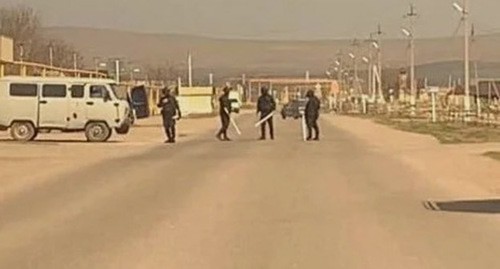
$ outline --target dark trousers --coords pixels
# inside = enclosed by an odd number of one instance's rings
[[[273,116],[266,121],[261,124],[261,138],[264,139],[266,138],[266,125],[268,125],[269,129],[270,138],[273,139],[274,139],[274,131],[273,120]],[[271,113],[262,113],[260,118],[261,120],[263,119]]]
[[[163,118],[163,123],[165,130],[166,135],[169,141],[175,141],[176,135],[176,122],[173,118],[173,116],[168,115],[164,115]]]
[[[308,132],[308,134],[307,138],[310,139],[313,137],[313,129],[315,133],[314,139],[319,139],[320,132],[319,127],[317,121],[318,121],[318,117],[306,117],[306,121]]]
[[[228,138],[227,133],[228,127],[229,129],[230,121],[230,117],[226,114],[221,114],[220,117],[221,121],[221,125],[222,125],[220,130],[219,131],[217,136],[221,138],[226,139]]]

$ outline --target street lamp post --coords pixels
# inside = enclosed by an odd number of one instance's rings
[[[363,57],[363,63],[364,61],[367,65],[367,86],[368,94],[371,94],[372,92],[372,78],[371,61],[371,55],[368,57]]]
[[[410,89],[411,95],[410,99],[411,111],[411,116],[415,116],[416,114],[416,93],[415,72],[415,48],[414,35],[412,30],[402,29],[403,34],[409,38],[410,46]]]
[[[410,10],[405,16],[409,21],[409,29],[402,28],[403,34],[409,39],[410,51],[410,89],[411,95],[410,99],[411,111],[411,116],[416,116],[416,100],[417,90],[415,74],[415,49],[414,20],[417,16],[414,5],[410,5]]]
[[[379,40],[375,42],[372,43],[373,46],[376,50],[377,48],[377,68],[373,71],[377,71],[375,75],[376,81],[377,81],[376,86],[373,90],[377,92],[375,93],[380,95],[379,98],[383,97],[382,96],[382,59],[380,43],[380,37]],[[374,85],[375,87],[375,82]]]
[[[357,60],[356,56],[352,53],[348,53],[349,57],[353,60],[354,77],[353,82],[354,89],[359,93],[359,89],[358,85],[359,85],[358,71]]]
[[[465,116],[465,120],[468,121],[471,108],[470,95],[470,65],[469,61],[470,55],[470,43],[469,36],[470,32],[469,17],[469,4],[468,0],[463,0],[463,4],[462,6],[457,3],[454,3],[453,6],[457,11],[461,13],[464,26],[464,76],[465,74],[464,83],[465,96],[464,100]]]

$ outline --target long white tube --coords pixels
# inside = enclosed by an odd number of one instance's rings
[[[307,136],[306,123],[305,114],[302,115],[302,121],[301,119],[302,124],[302,128],[303,140],[306,141],[307,141]]]
[[[255,124],[255,127],[258,127],[268,120],[272,117],[274,116],[275,112],[273,112],[271,113],[261,120]]]
[[[229,116],[231,124],[235,130],[238,135],[242,135],[242,132],[241,131],[237,125],[235,121],[230,115],[229,111],[226,108],[224,109],[227,115]]]

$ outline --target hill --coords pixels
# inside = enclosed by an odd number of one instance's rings
[[[351,41],[345,40],[289,41],[241,40],[216,39],[204,37],[170,34],[148,34],[102,29],[74,28],[47,28],[43,30],[47,36],[62,39],[76,46],[86,58],[90,66],[93,57],[124,57],[137,64],[159,64],[167,61],[176,65],[180,68],[185,68],[186,57],[188,50],[193,53],[196,75],[205,77],[207,72],[214,72],[216,76],[237,76],[243,73],[251,75],[303,75],[306,70],[310,70],[313,75],[323,75],[325,70],[332,62],[337,52],[342,49],[346,53],[352,50]],[[457,61],[461,59],[463,42],[459,36],[448,38],[422,39],[416,42],[417,64],[429,67],[433,63]],[[486,62],[500,62],[500,34],[477,36],[472,49],[481,53],[473,53],[473,58]],[[384,40],[383,47],[383,55],[386,67],[395,69],[406,66],[408,57],[407,41],[402,39]],[[367,55],[366,43],[358,54]]]

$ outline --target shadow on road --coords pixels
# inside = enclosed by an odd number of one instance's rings
[[[489,214],[500,214],[500,199],[492,199],[488,200],[474,200],[452,201],[424,201],[423,206],[427,209],[433,211],[455,212],[466,213]]]
[[[0,143],[19,144],[35,145],[38,144],[113,144],[124,143],[121,141],[109,141],[101,143],[90,143],[83,139],[80,140],[76,139],[43,139],[26,142],[14,141],[16,140],[8,139],[0,139]]]

